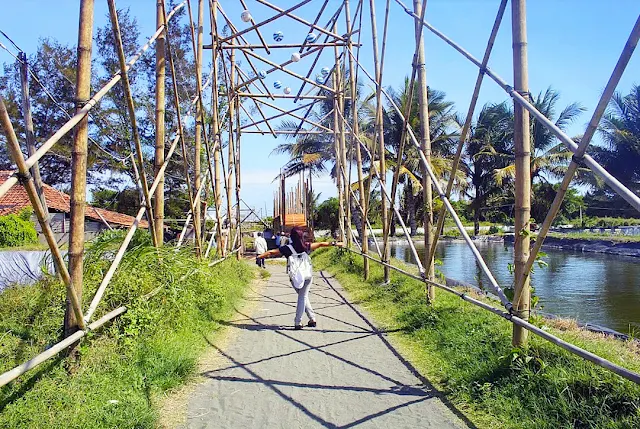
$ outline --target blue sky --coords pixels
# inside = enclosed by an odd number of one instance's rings
[[[640,11],[640,3],[636,0],[530,0],[528,6],[528,42],[530,91],[535,94],[551,86],[561,92],[561,107],[576,100],[588,110],[568,129],[570,136],[582,133]],[[78,2],[69,0],[46,1],[24,0],[13,2],[3,0],[0,27],[27,53],[35,52],[39,38],[50,37],[71,45],[76,43],[79,11]],[[426,17],[429,22],[459,43],[478,58],[482,57],[499,2],[495,0],[429,0]],[[444,91],[462,115],[466,114],[477,73],[476,67],[431,33],[425,32],[427,75],[429,86]],[[271,182],[287,159],[283,156],[270,155],[274,147],[284,139],[245,133],[242,140],[242,197],[252,206],[271,209],[275,184]],[[387,54],[384,71],[384,85],[399,86],[410,70],[413,51],[413,20],[392,0]],[[510,8],[508,6],[490,61],[490,67],[508,81],[512,82],[512,65]],[[283,43],[302,42],[309,28],[285,16],[262,27],[261,31],[268,43],[274,43],[272,33],[279,30],[284,33]],[[129,7],[141,26],[141,37],[147,39],[155,30],[155,1],[119,0],[118,7]],[[369,9],[366,5],[361,36],[362,46],[359,61],[373,73],[372,48],[370,34]],[[640,83],[640,54],[635,53],[618,87],[619,92],[627,93],[634,83]],[[486,78],[480,96],[479,104],[504,101],[508,96],[495,84]],[[242,8],[239,1],[227,0],[220,2],[230,18],[239,29],[248,27],[240,19]],[[300,84],[298,80],[281,72],[273,72],[265,81],[271,87],[276,79],[296,92]],[[253,0],[247,0],[248,7],[257,22],[266,19],[276,13]],[[335,188],[328,176],[314,179],[315,190],[323,193],[321,200],[335,194]],[[293,12],[309,21],[313,21],[321,2],[315,0]],[[104,26],[108,19],[106,1],[96,1],[96,26]],[[312,77],[323,67],[333,65],[333,50],[325,49]],[[267,58],[278,63],[286,61],[293,51],[289,49],[277,49]],[[304,75],[313,59],[313,54],[289,68]],[[331,0],[320,21],[324,25],[342,1]],[[377,0],[378,30],[381,36],[385,2]],[[272,0],[278,6],[288,8],[296,2]],[[13,59],[0,49],[0,62],[8,62]],[[259,43],[257,36],[252,32],[245,36],[252,43]],[[341,17],[338,30],[341,34],[345,32],[345,21]],[[285,108],[294,104],[278,100],[278,105]],[[361,74],[360,81],[369,87],[368,79]],[[353,15],[357,2],[352,0],[351,11]],[[260,62],[256,61],[257,68],[269,68]],[[270,115],[277,113],[267,107],[265,114]],[[255,50],[258,55],[267,56],[263,50]],[[243,60],[243,69],[249,71],[248,64]],[[409,7],[412,0],[402,0]],[[194,8],[198,0],[192,0]]]

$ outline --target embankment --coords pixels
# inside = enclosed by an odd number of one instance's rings
[[[640,427],[640,387],[532,335],[527,348],[513,348],[511,344],[512,326],[509,322],[443,291],[437,291],[435,303],[426,305],[424,284],[392,271],[389,285],[382,285],[382,268],[372,261],[370,281],[362,281],[362,258],[338,249],[328,249],[314,252],[314,267],[332,273],[349,293],[351,300],[365,307],[374,318],[378,326],[413,364],[420,373],[426,377],[479,428],[527,428],[596,427],[619,428]],[[636,342],[625,342],[585,331],[570,323],[540,319],[535,323],[567,341],[635,371],[640,371],[640,352]],[[394,261],[410,271],[413,267]],[[489,299],[466,290],[480,299]]]
[[[543,248],[548,248],[584,252],[608,254],[635,257],[640,257],[640,242],[626,242],[603,239],[589,239],[570,237],[566,237],[548,236],[543,243]],[[504,241],[511,243],[514,241],[514,234],[504,235]]]
[[[127,305],[128,311],[98,332],[90,333],[80,344],[73,359],[59,355],[0,389],[0,428],[155,428],[158,424],[157,398],[164,392],[182,384],[196,372],[198,358],[207,346],[207,339],[221,328],[254,276],[254,271],[247,263],[231,258],[210,268],[207,261],[198,261],[190,248],[177,252],[170,247],[158,251],[146,245],[134,246],[126,254],[97,311],[97,317],[121,305]],[[35,355],[59,340],[65,307],[65,287],[53,277],[47,277],[33,285],[9,288],[0,293],[0,373],[10,369]],[[113,255],[113,250],[123,237],[116,237],[115,243],[104,241],[94,244],[87,254],[85,272],[84,308],[86,308]],[[150,300],[140,299],[143,295],[159,287],[161,291]]]

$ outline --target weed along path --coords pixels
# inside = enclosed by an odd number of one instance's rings
[[[343,428],[359,427],[366,428],[462,428],[467,426],[458,413],[444,402],[432,386],[418,375],[387,341],[384,333],[377,331],[360,310],[347,301],[341,286],[326,273],[317,273],[309,296],[317,316],[318,326],[297,331],[292,328],[297,295],[291,287],[282,265],[272,265],[267,268],[273,274],[262,287],[253,288],[247,299],[253,301],[247,310],[240,310],[230,322],[225,342],[210,345],[218,355],[215,366],[202,371],[203,380],[189,395],[183,428],[301,428],[320,427]]]

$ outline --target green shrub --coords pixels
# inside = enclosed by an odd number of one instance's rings
[[[179,251],[169,245],[159,250],[145,244],[148,234],[142,230],[134,239],[107,289],[93,319],[97,319],[109,311],[125,304],[129,310],[96,333],[91,332],[79,345],[77,362],[60,355],[0,389],[0,428],[44,427],[53,428],[158,428],[157,397],[163,392],[181,384],[194,374],[199,356],[207,347],[213,333],[223,327],[254,273],[247,263],[232,258],[210,268],[207,260],[198,261],[193,255],[193,249],[185,247]],[[0,293],[0,373],[5,371],[39,353],[60,338],[65,305],[65,290],[57,279],[51,276],[29,287],[10,287]],[[83,309],[87,307],[123,239],[124,231],[104,232],[88,246],[84,274]],[[142,298],[152,290],[158,293],[150,299]]]
[[[38,241],[38,235],[34,225],[30,218],[32,213],[30,209],[25,209],[17,214],[11,214],[3,216],[0,216],[0,247],[16,247],[39,242]]]
[[[495,234],[500,234],[503,232],[502,228],[499,227],[495,225],[491,225],[488,231],[489,236],[490,235]]]

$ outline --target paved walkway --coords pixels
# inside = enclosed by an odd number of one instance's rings
[[[325,273],[316,273],[310,297],[317,314],[318,327],[296,331],[292,329],[296,296],[281,265],[268,266],[272,275],[266,286],[252,289],[248,299],[255,302],[248,311],[241,311],[229,324],[229,339],[221,345],[211,344],[220,355],[215,369],[202,373],[208,379],[194,390],[188,401],[186,428],[307,428],[318,427],[341,428],[459,428],[467,426],[437,395],[433,388],[411,368],[358,308],[348,303],[340,285]]]

